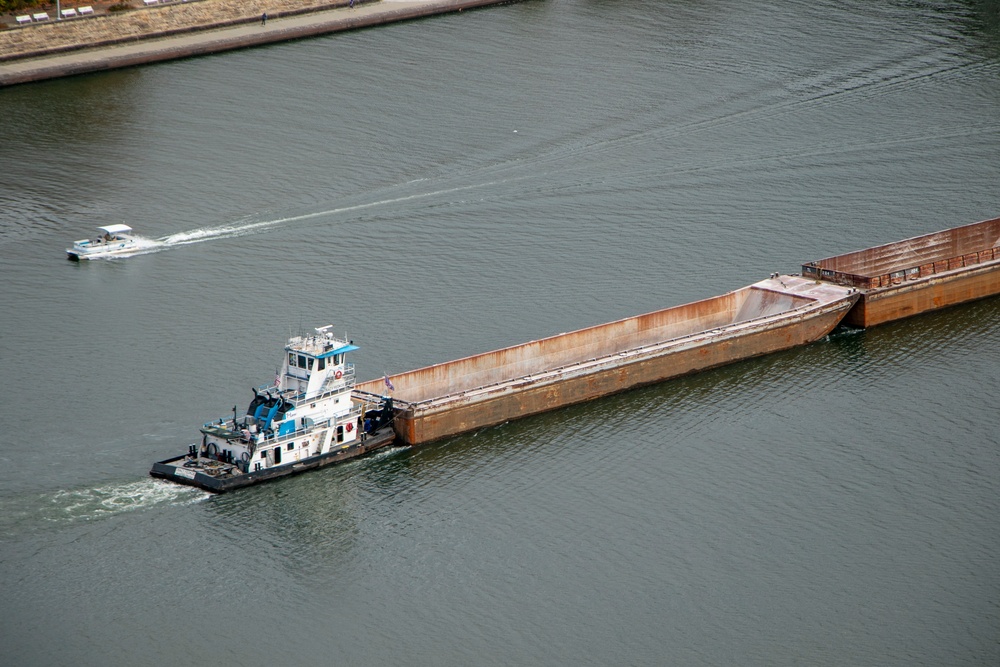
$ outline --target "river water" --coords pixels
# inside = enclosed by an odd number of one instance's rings
[[[469,434],[217,497],[146,477],[151,462],[186,450],[201,424],[250,402],[250,388],[270,380],[288,334],[332,323],[363,348],[353,355],[360,378],[371,378],[723,293],[815,259],[1000,215],[1000,3],[993,1],[539,0],[286,44],[0,90],[0,365],[7,388],[0,409],[0,646],[9,665],[726,665],[996,665],[1000,660],[1000,438],[996,424],[1000,379],[1000,300],[990,299],[866,331],[840,331],[813,345]],[[150,240],[149,253],[125,260],[69,263],[63,249],[98,225],[122,221]]]

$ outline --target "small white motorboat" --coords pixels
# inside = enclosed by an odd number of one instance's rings
[[[132,253],[140,249],[140,245],[132,233],[132,228],[123,224],[116,224],[98,227],[100,235],[93,239],[86,239],[75,241],[72,248],[66,250],[68,259],[76,261],[83,259],[92,259],[123,255]]]

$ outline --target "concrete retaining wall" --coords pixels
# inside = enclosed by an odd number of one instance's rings
[[[84,73],[139,65],[315,36],[338,31],[356,29],[485,6],[511,3],[517,0],[397,0],[357,2],[355,8],[348,10],[348,0],[281,0],[276,9],[273,0],[202,0],[189,3],[175,3],[115,14],[0,31],[0,86],[17,84]],[[258,23],[264,10],[269,16],[266,29]]]
[[[29,57],[37,57],[81,49],[98,47],[150,38],[167,36],[258,21],[265,10],[273,18],[348,6],[349,0],[283,0],[279,3],[269,0],[201,0],[186,2],[175,1],[170,3],[125,11],[29,25],[0,32],[0,62]],[[64,0],[64,7],[75,6]],[[85,5],[87,0],[80,0],[79,4]],[[138,0],[133,0],[134,4],[142,5]]]

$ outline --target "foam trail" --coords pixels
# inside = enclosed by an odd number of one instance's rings
[[[136,235],[132,235],[136,245],[141,251],[149,250],[157,248],[161,243],[156,239],[149,238]]]
[[[503,181],[462,186],[434,191],[419,193],[388,199],[276,219],[272,220],[199,229],[173,234],[154,241],[164,246],[188,245],[223,238],[230,238],[244,235],[284,224],[293,223],[325,216],[346,213],[397,203],[421,199],[494,185]]]
[[[4,512],[0,513],[0,536],[16,535],[26,530],[35,530],[46,526],[55,527],[95,521],[130,512],[139,511],[162,505],[181,506],[203,501],[212,496],[211,492],[151,478],[140,480],[61,490],[39,494],[31,493],[10,497],[5,502]]]
[[[162,503],[177,504],[186,504],[203,500],[211,495],[207,492],[149,478],[138,481],[59,491],[51,496],[45,512],[49,520],[58,521],[85,521],[148,508]]]

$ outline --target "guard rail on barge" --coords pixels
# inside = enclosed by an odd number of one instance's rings
[[[1000,218],[987,220],[820,260],[802,265],[802,276],[856,288],[861,291],[861,298],[844,320],[847,325],[869,327],[1000,293]]]
[[[831,332],[859,297],[854,289],[792,276],[776,276],[721,296],[699,301],[358,384],[355,395],[380,394],[389,386],[397,408],[394,425],[397,434],[406,444],[419,444],[733,362],[813,342]]]

